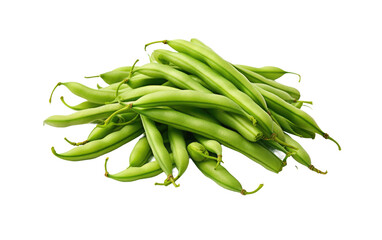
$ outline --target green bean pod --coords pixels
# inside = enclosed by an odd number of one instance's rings
[[[64,153],[58,154],[55,150],[52,146],[52,151],[54,155],[60,158],[65,160],[76,161],[86,160],[96,158],[116,149],[134,139],[143,133],[142,123],[138,122],[128,125],[124,126],[121,130],[111,133],[102,139],[93,141],[86,144],[74,148]]]
[[[297,108],[301,109],[302,105],[303,107],[303,102],[299,101],[301,102],[290,103]]]
[[[170,155],[165,146],[163,140],[162,136],[160,132],[156,126],[154,121],[153,121],[144,115],[141,115],[141,118],[144,129],[151,149],[155,158],[158,162],[160,166],[163,171],[167,176],[167,181],[172,181],[175,186],[174,178],[172,172],[172,162],[170,158]]]
[[[267,84],[275,88],[277,88],[286,92],[291,96],[297,100],[300,98],[300,92],[296,89],[294,88],[266,78],[261,75],[254,72],[248,70],[240,66],[236,65],[235,66],[236,68],[247,77],[249,81],[256,83],[260,83]],[[259,88],[258,90],[261,92]]]
[[[176,51],[189,55],[194,58],[210,66],[213,70],[217,72],[233,83],[236,87],[245,93],[255,102],[261,107],[265,110],[267,110],[267,106],[265,101],[255,86],[251,85],[247,78],[228,62],[226,61],[210,48],[203,47],[199,44],[194,44],[194,43],[179,39],[175,40],[166,40],[162,42],[167,44]]]
[[[287,102],[292,103],[296,102],[297,100],[290,95],[286,92],[277,88],[271,86],[266,84],[258,83],[252,83],[252,84],[257,86],[262,89],[272,93],[278,96],[283,99],[283,100]]]
[[[178,173],[175,179],[178,179],[183,175],[187,168],[189,163],[189,158],[188,153],[186,148],[186,144],[183,132],[170,126],[168,128],[168,137],[175,165],[178,169]]]
[[[141,97],[146,95],[150,93],[161,91],[165,91],[174,90],[178,91],[179,89],[173,87],[167,86],[158,86],[155,85],[151,86],[145,86],[138,88],[134,89],[130,89],[124,92],[119,94],[115,99],[114,101],[117,102],[122,101],[133,101],[138,99]]]
[[[170,107],[172,108],[183,113],[196,117],[202,119],[218,124],[219,124],[219,121],[214,118],[209,112],[204,109],[199,108],[195,108],[186,106],[174,106]],[[252,126],[254,125],[250,122],[250,123]]]
[[[92,103],[94,102],[85,101],[81,103],[74,106],[70,106],[70,105],[66,103],[63,96],[61,96],[60,99],[64,105],[73,110],[78,111],[86,109],[98,107],[103,105],[104,104]]]
[[[311,170],[321,174],[326,174],[327,172],[328,171],[323,172],[314,167],[311,163],[311,159],[309,155],[303,147],[296,141],[286,134],[286,142],[290,143],[289,144],[298,148],[298,150],[294,150],[289,148],[290,147],[286,147],[286,149],[292,152],[294,152],[292,155],[293,158],[298,162],[303,165],[307,167]]]
[[[191,143],[187,145],[187,149],[188,153],[192,159],[192,160],[200,162],[201,161],[205,161],[211,159],[215,161],[215,163],[217,162],[217,158],[210,156],[208,151],[203,145],[198,142],[191,142]]]
[[[205,147],[208,151],[213,153],[217,155],[217,163],[215,168],[217,168],[220,164],[222,161],[222,148],[221,144],[217,141],[213,139],[209,139],[197,134],[194,134],[195,139]]]
[[[323,132],[319,127],[315,121],[310,115],[303,111],[286,102],[278,96],[264,90],[260,89],[260,91],[263,95],[266,100],[268,105],[273,111],[286,118],[300,128],[319,134],[325,138],[330,140],[337,144],[340,151],[341,149],[340,145],[332,138],[328,134]]]
[[[291,125],[295,125],[287,119],[274,112],[270,110],[272,115],[280,126],[284,131],[295,135],[301,137],[301,135],[299,133],[295,132]]]
[[[131,87],[130,86],[126,84],[120,85],[120,82],[118,82],[116,83],[111,84],[108,86],[100,89],[104,90],[108,90],[114,92],[115,92],[115,89],[116,91],[118,87],[120,88],[118,89],[123,91],[124,90],[131,89]]]
[[[266,66],[259,68],[243,65],[234,65],[243,68],[261,75],[266,78],[271,80],[275,80],[283,76],[283,75],[288,73],[291,74],[297,75],[299,78],[299,83],[301,79],[301,77],[299,74],[292,72],[288,72],[277,67],[271,66]]]
[[[86,86],[82,84],[75,82],[59,82],[56,87],[62,85],[66,87],[74,94],[89,101],[94,103],[103,104],[114,100],[116,96],[115,91],[109,90],[97,89],[93,89]]]
[[[113,70],[99,75],[105,82],[109,84],[109,85],[114,83],[118,83],[124,80],[130,76],[130,69],[129,71]]]
[[[282,169],[282,162],[272,153],[258,144],[248,141],[239,134],[220,125],[201,119],[167,108],[155,108],[151,109],[139,108],[132,109],[140,114],[148,117],[154,121],[169,125],[181,130],[187,131],[201,135],[207,138],[214,139],[218,141],[224,145],[245,155],[254,161],[258,163],[267,169],[276,173],[280,172]]]
[[[263,187],[263,184],[260,184],[258,188],[252,192],[248,192],[244,189],[242,187],[241,183],[233,176],[222,166],[219,166],[215,169],[216,162],[214,160],[198,161],[195,160],[193,161],[197,167],[204,175],[212,180],[220,186],[228,190],[241,193],[243,195],[253,194],[259,190]]]
[[[55,115],[51,116],[44,120],[44,124],[47,124],[51,126],[58,127],[66,127],[76,125],[89,123],[95,121],[104,119],[108,117],[113,113],[118,110],[119,110],[125,106],[117,103],[113,104],[103,105],[99,107],[91,108],[78,111],[69,115]]]
[[[149,161],[153,155],[147,139],[147,137],[143,136],[145,137],[140,138],[132,150],[130,154],[129,161],[129,166],[132,167],[140,167],[144,165],[149,162]]]
[[[158,62],[164,61],[171,62],[202,79],[204,81],[213,89],[217,92],[229,98],[235,102],[249,114],[255,118],[263,130],[266,137],[271,137],[272,133],[275,133],[277,137],[283,140],[283,131],[274,123],[269,115],[247,95],[239,90],[230,82],[203,63],[183,53],[176,53],[165,50],[155,50],[152,54]]]
[[[206,108],[217,109],[234,113],[242,115],[255,122],[254,118],[249,115],[238,105],[233,101],[225,96],[214,94],[200,92],[192,90],[180,90],[176,91],[164,91],[154,92],[143,96],[131,104],[134,107],[145,107],[176,106],[188,106],[202,108]]]
[[[133,167],[131,166],[122,171],[115,174],[112,174],[108,173],[106,166],[107,160],[105,163],[105,176],[112,179],[123,182],[130,182],[147,178],[150,178],[158,175],[162,173],[163,171],[160,166],[158,162],[159,161],[155,161],[149,162],[147,163],[142,166],[137,167]]]
[[[161,85],[166,82],[166,80],[162,78],[158,78],[152,77],[142,74],[134,73],[133,77],[127,81],[127,85],[132,88],[137,88],[150,85]],[[124,85],[126,85],[125,83]]]

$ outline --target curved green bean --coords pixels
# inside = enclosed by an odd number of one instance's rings
[[[130,154],[129,161],[129,166],[132,167],[140,167],[144,165],[149,162],[149,161],[153,155],[146,136],[145,136],[141,138],[140,138],[132,150]]]

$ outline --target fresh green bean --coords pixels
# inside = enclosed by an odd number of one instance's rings
[[[129,161],[129,166],[132,167],[140,167],[144,165],[149,162],[153,155],[146,136],[140,138],[134,147],[130,154]]]
[[[311,170],[321,174],[327,174],[327,171],[323,172],[314,167],[311,163],[311,159],[309,155],[301,145],[296,141],[288,135],[286,133],[286,140],[289,144],[294,146],[298,148],[298,150],[294,150],[287,147],[285,148],[292,152],[294,152],[292,155],[293,158],[298,162],[303,165],[308,167]]]
[[[215,168],[215,169],[219,166],[222,161],[222,148],[221,144],[217,141],[212,139],[209,139],[197,134],[194,134],[194,136],[198,142],[202,144],[208,151],[213,153],[217,155],[217,162]]]
[[[71,106],[66,103],[63,96],[61,96],[60,99],[64,105],[73,110],[78,111],[86,109],[98,107],[103,105],[104,104],[99,104],[87,101],[81,103],[74,106]]]
[[[217,162],[218,159],[216,157],[210,156],[208,151],[203,145],[198,142],[191,142],[191,143],[187,145],[187,150],[190,156],[194,161],[199,161],[197,162],[203,161],[207,161],[205,160],[211,159]]]
[[[179,89],[168,86],[158,86],[155,85],[151,86],[144,86],[139,88],[133,89],[128,90],[120,94],[115,98],[114,102],[132,101],[136,100],[143,96],[147,95],[147,94],[159,91],[165,91],[174,90],[178,91]]]
[[[170,156],[164,144],[162,136],[160,132],[156,126],[154,121],[143,115],[141,115],[141,118],[144,129],[151,149],[155,158],[158,162],[160,166],[163,171],[167,176],[167,178],[165,182],[171,182],[176,186],[172,172],[172,162],[170,158]]]
[[[81,110],[76,112],[69,115],[54,115],[47,118],[43,123],[51,126],[58,127],[66,127],[76,125],[89,123],[95,121],[104,119],[108,117],[113,113],[123,108],[124,106],[120,104],[117,103],[113,104],[103,105],[98,107]]]
[[[132,124],[124,126],[121,130],[111,133],[105,137],[74,148],[64,153],[58,154],[55,150],[53,146],[51,149],[54,155],[60,158],[65,160],[76,161],[86,160],[96,158],[116,149],[134,139],[143,133],[143,129],[140,122],[136,122]]]
[[[282,90],[271,86],[266,84],[260,83],[252,83],[252,84],[257,86],[262,89],[272,93],[278,96],[287,102],[292,103],[296,102],[297,100],[290,95],[286,92]]]
[[[178,173],[175,179],[176,180],[180,178],[183,175],[187,168],[189,163],[189,158],[188,153],[186,148],[186,144],[183,132],[170,126],[168,128],[168,137],[175,164],[178,170]]]
[[[245,155],[254,161],[258,163],[267,169],[276,173],[280,172],[282,169],[282,162],[273,154],[258,144],[254,143],[248,141],[239,134],[220,125],[204,120],[167,108],[155,108],[151,109],[139,108],[132,109],[140,114],[148,117],[154,121],[169,125],[182,130],[192,132],[208,138],[217,140],[224,145]]]
[[[299,74],[292,72],[288,72],[277,67],[271,66],[266,66],[259,68],[243,65],[234,65],[243,68],[261,75],[266,78],[271,80],[275,80],[283,76],[283,75],[288,73],[291,74],[297,75],[299,78],[299,82],[301,81],[301,77]]]

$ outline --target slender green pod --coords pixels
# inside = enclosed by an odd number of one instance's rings
[[[298,102],[290,103],[297,108],[301,109],[302,105],[303,107],[303,102],[299,101],[301,102]]]
[[[180,178],[183,175],[187,168],[189,163],[189,158],[188,153],[186,147],[186,142],[184,137],[183,132],[170,126],[168,128],[168,137],[175,165],[178,170],[178,173],[175,179],[176,180]]]
[[[69,115],[55,115],[51,116],[44,120],[44,124],[47,124],[54,127],[65,127],[93,122],[98,120],[102,120],[108,117],[113,113],[123,108],[125,106],[120,104],[117,103],[113,104],[103,105],[98,107],[81,110],[76,112]]]
[[[145,86],[138,88],[134,89],[130,89],[118,95],[114,100],[114,102],[134,101],[135,100],[139,99],[141,97],[146,95],[150,93],[161,91],[174,91],[174,90],[178,91],[179,89],[172,87],[168,86],[164,86],[158,85],[160,86],[154,85],[150,86]]]
[[[213,139],[209,139],[197,134],[194,134],[195,139],[205,147],[208,151],[213,153],[217,155],[217,162],[215,168],[215,169],[219,166],[222,161],[222,148],[221,144],[217,141]]]
[[[298,76],[299,78],[299,82],[301,81],[301,77],[299,74],[292,72],[288,72],[277,67],[271,66],[266,66],[259,68],[243,65],[235,65],[235,67],[237,66],[243,68],[261,75],[266,78],[271,80],[275,80],[281,77],[285,74],[293,74]]]
[[[111,84],[108,86],[101,89],[103,90],[107,90],[111,91],[115,93],[115,91],[119,86],[119,82]],[[129,85],[125,84],[123,85],[121,85],[120,88],[123,92],[123,90],[131,89],[131,87]]]
[[[257,86],[262,89],[272,93],[278,96],[283,99],[283,100],[287,102],[292,103],[296,102],[297,100],[290,95],[286,92],[282,90],[271,86],[266,84],[260,83],[252,83],[252,84]]]
[[[51,99],[54,91],[57,87],[58,86],[62,85],[66,87],[74,94],[89,101],[94,103],[103,104],[114,100],[116,96],[115,91],[100,89],[93,89],[86,86],[82,84],[75,82],[59,82],[56,86],[52,92],[51,97],[49,101],[51,102]]]
[[[299,133],[295,132],[291,125],[295,125],[287,119],[274,112],[270,110],[272,115],[280,126],[284,131],[295,135],[301,137],[301,135]]]
[[[163,172],[158,162],[159,161],[155,161],[149,162],[141,166],[135,167],[131,166],[120,172],[114,174],[110,174],[107,170],[107,166],[108,158],[106,158],[105,165],[105,176],[112,179],[123,182],[130,182],[147,178],[155,177]]]
[[[153,155],[146,136],[142,137],[142,139],[141,137],[135,145],[130,154],[129,161],[129,166],[132,167],[140,167],[144,165],[149,162]]]
[[[242,187],[241,183],[233,176],[222,166],[218,166],[215,170],[216,162],[213,160],[208,160],[204,161],[193,161],[197,167],[204,175],[212,180],[220,186],[228,190],[241,193],[243,195],[253,194],[259,190],[263,187],[263,184],[260,184],[258,188],[252,192],[248,192],[244,189]]]
[[[300,98],[300,93],[297,89],[280,83],[266,78],[261,75],[254,72],[248,70],[240,66],[236,65],[235,66],[236,68],[247,77],[249,81],[256,83],[260,83],[267,84],[275,88],[277,88],[286,92],[291,96],[297,100]],[[261,92],[259,88],[258,90]]]
[[[311,170],[321,174],[327,174],[327,171],[323,172],[314,167],[311,163],[311,159],[309,155],[303,147],[296,141],[288,135],[286,133],[286,140],[289,144],[294,146],[298,148],[298,150],[294,150],[287,147],[285,148],[288,150],[295,153],[292,154],[292,157],[298,162],[303,165],[308,167]]]
[[[248,141],[236,132],[214,123],[201,119],[167,108],[155,108],[151,109],[141,108],[134,108],[133,110],[157,122],[163,123],[178,129],[198,134],[208,138],[217,140],[222,144],[245,155],[254,161],[258,163],[267,169],[276,173],[280,172],[282,169],[282,162],[272,153],[258,144]]]
[[[192,142],[187,145],[187,149],[188,153],[193,160],[196,161],[201,162],[199,161],[214,160],[216,163],[218,160],[216,157],[210,156],[208,151],[203,145],[198,142]]]
[[[162,78],[158,78],[152,77],[142,74],[135,73],[132,77],[132,78],[127,81],[127,84],[121,86],[125,86],[127,85],[132,88],[137,88],[150,85],[161,85],[166,82],[166,80]],[[137,68],[136,66],[135,70]]]
[[[166,40],[162,41],[164,44],[168,44],[170,47],[179,52],[189,55],[194,58],[206,64],[210,67],[215,71],[220,74],[231,82],[239,89],[245,93],[264,110],[267,110],[267,106],[265,101],[255,86],[251,85],[247,78],[228,62],[226,61],[210,48],[207,48],[199,44],[195,44],[191,42],[179,39],[175,40]]]
[[[96,76],[92,76],[86,77],[84,78],[91,78],[100,77],[105,82],[110,85],[111,84],[120,82],[129,77],[130,72],[129,71],[113,70]]]
[[[214,94],[200,92],[193,90],[180,90],[176,91],[164,91],[154,92],[143,96],[131,104],[134,107],[145,107],[176,106],[189,106],[191,107],[217,109],[234,113],[242,115],[246,117],[255,123],[255,119],[248,114],[238,105],[233,101],[225,96]]]
[[[254,125],[253,122],[252,122],[245,117],[232,113],[227,113],[220,110],[209,109],[209,113],[212,115],[222,124],[236,131],[242,136],[249,141],[254,142],[255,142],[263,138],[263,133],[259,127]]]
[[[196,117],[202,119],[218,124],[219,124],[219,121],[214,118],[209,112],[204,109],[191,107],[185,106],[173,106],[170,108],[172,108],[183,113]],[[249,120],[247,121],[253,126],[252,122],[249,122]]]
[[[282,99],[276,95],[261,89],[260,90],[266,100],[268,105],[273,111],[286,118],[300,128],[319,134],[325,138],[330,140],[337,144],[339,150],[341,150],[340,145],[332,138],[326,133],[321,130],[315,121],[310,115],[303,111],[286,102]]]
[[[102,139],[93,141],[86,144],[74,148],[64,153],[59,154],[55,150],[53,146],[51,149],[54,155],[60,158],[65,160],[76,161],[86,160],[96,158],[116,149],[129,142],[137,137],[143,133],[143,129],[140,122],[137,122],[130,125],[127,125],[118,131],[111,133]]]
[[[69,108],[73,110],[78,111],[86,109],[98,107],[103,105],[104,104],[100,104],[87,101],[81,103],[74,106],[72,106],[66,103],[63,96],[61,96],[60,99],[63,104]]]
[[[144,115],[141,115],[141,119],[145,132],[147,138],[151,149],[155,158],[158,162],[160,166],[163,171],[167,176],[167,178],[165,182],[171,182],[176,186],[172,172],[172,163],[169,152],[167,150],[164,144],[162,136],[160,132],[156,126],[154,121],[153,121]]]
[[[273,121],[269,115],[247,95],[239,90],[230,82],[203,63],[183,53],[176,53],[165,50],[155,50],[152,54],[158,62],[164,61],[165,62],[170,62],[201,78],[204,81],[215,91],[229,98],[235,102],[249,114],[255,118],[263,130],[266,137],[271,137],[273,133],[283,141],[283,132]]]

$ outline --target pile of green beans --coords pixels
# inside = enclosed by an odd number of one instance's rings
[[[107,169],[108,157],[104,165],[106,177],[123,182],[129,182],[152,177],[164,173],[163,181],[154,183],[158,185],[173,185],[178,188],[178,180],[185,174],[191,160],[200,172],[224,188],[245,195],[255,193],[264,186],[260,184],[254,191],[246,191],[238,180],[224,167],[222,146],[232,149],[242,154],[271,172],[278,173],[287,165],[287,160],[290,156],[308,169],[321,174],[327,174],[312,165],[310,156],[304,148],[291,136],[314,139],[317,134],[336,143],[340,151],[340,145],[328,134],[321,129],[313,118],[301,109],[304,105],[313,103],[300,100],[301,94],[296,88],[283,84],[277,80],[285,74],[296,74],[301,79],[300,75],[271,66],[259,67],[231,64],[198,39],[187,40],[172,40],[156,41],[145,45],[145,49],[150,45],[157,43],[168,44],[174,51],[159,49],[153,51],[147,64],[136,66],[137,61],[131,66],[120,67],[108,72],[85,78],[100,78],[109,86],[103,87],[99,85],[94,89],[77,82],[59,82],[54,88],[49,99],[51,103],[56,87],[63,86],[85,101],[71,107],[61,96],[62,103],[76,112],[66,115],[53,115],[44,120],[44,124],[56,127],[66,127],[83,124],[95,124],[94,128],[87,137],[76,142],[65,139],[73,148],[65,153],[57,153],[53,146],[52,153],[59,158],[71,161],[79,161],[98,158],[114,150],[135,139],[139,138],[130,154],[128,167],[117,173],[109,173]]]

